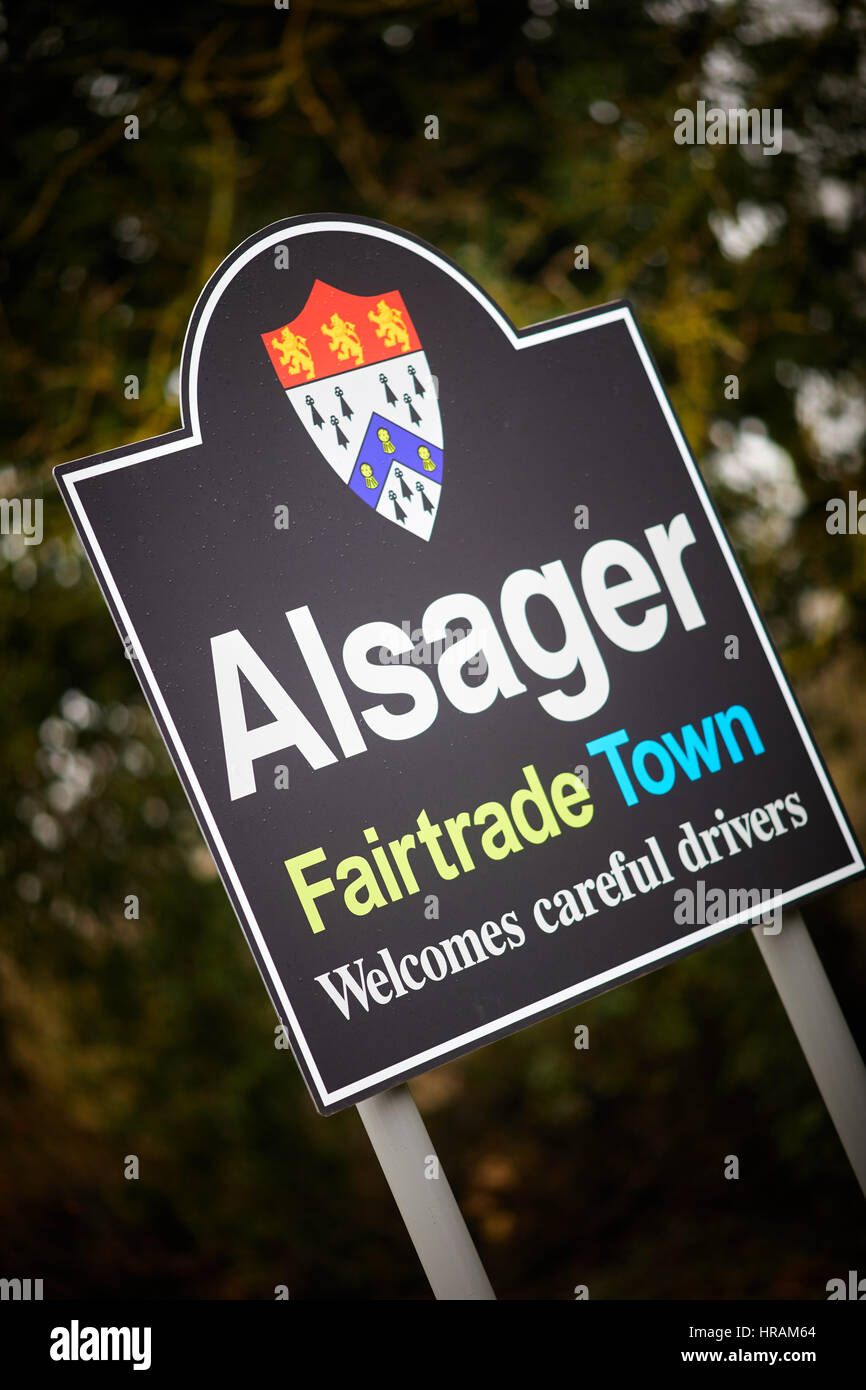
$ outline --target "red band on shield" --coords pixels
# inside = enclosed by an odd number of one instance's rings
[[[286,389],[359,367],[372,365],[420,350],[421,344],[400,293],[395,291],[369,296],[352,295],[316,280],[302,312],[292,322],[261,336],[281,383]]]

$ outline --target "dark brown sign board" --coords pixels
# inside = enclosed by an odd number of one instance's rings
[[[183,428],[165,436],[58,467],[56,478],[318,1109],[327,1114],[641,974],[861,872],[864,861],[627,303],[617,303],[519,331],[455,264],[410,234],[360,219],[318,216],[277,223],[242,244],[213,275],[191,315],[179,378]]]

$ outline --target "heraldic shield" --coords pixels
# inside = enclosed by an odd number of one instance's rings
[[[302,312],[292,322],[261,336],[285,392],[306,431],[335,473],[372,511],[427,542],[436,520],[442,488],[443,438],[437,395],[426,357],[400,293],[396,291],[366,297],[349,294],[316,280]]]

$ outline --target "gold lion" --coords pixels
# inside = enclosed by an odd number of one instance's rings
[[[329,344],[331,351],[337,352],[338,360],[343,361],[354,359],[358,365],[363,365],[363,348],[356,331],[355,325],[345,320],[338,314],[333,313],[330,320],[330,326],[322,324],[321,331],[330,339]]]
[[[376,336],[385,340],[385,345],[390,348],[399,343],[402,353],[410,349],[410,339],[409,332],[404,323],[401,310],[390,306],[383,299],[377,303],[377,312],[369,311],[368,317],[376,326]]]
[[[271,339],[273,348],[280,354],[282,366],[288,368],[290,374],[295,375],[305,372],[308,381],[315,377],[315,365],[305,337],[293,333],[288,326],[281,330],[280,336]]]

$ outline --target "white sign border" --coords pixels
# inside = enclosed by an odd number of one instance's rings
[[[388,1080],[413,1071],[451,1052],[551,1009],[748,921],[756,912],[751,908],[637,957],[333,1091],[327,1090],[207,801],[88,518],[76,483],[202,444],[198,402],[198,375],[205,336],[211,317],[226,287],[254,257],[295,237],[323,232],[350,232],[394,243],[433,263],[453,279],[491,316],[516,351],[618,321],[625,323],[686,468],[812,764],[852,856],[850,864],[761,903],[763,914],[849,878],[864,868],[858,848],[775,653],[628,305],[591,312],[577,319],[524,330],[519,334],[480,288],[430,246],[377,223],[335,218],[268,227],[211,279],[199,297],[185,337],[183,362],[189,366],[180,390],[183,427],[187,427],[185,406],[189,406],[190,434],[76,469],[73,465],[61,465],[62,486],[67,490],[82,532],[86,536],[105,587],[111,595],[142,674],[196,800],[198,813],[209,831],[267,973],[266,986],[278,998],[323,1107],[332,1108],[364,1095]]]

